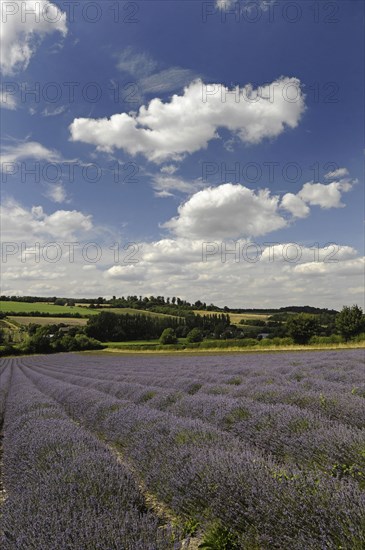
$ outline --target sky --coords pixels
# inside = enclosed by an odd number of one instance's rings
[[[178,296],[192,302],[198,299],[221,306],[255,308],[306,305],[335,308],[356,303],[363,306],[364,260],[364,3],[354,0],[327,2],[255,0],[251,1],[152,0],[117,2],[22,0],[1,0],[1,156],[2,294],[80,297],[150,295]]]

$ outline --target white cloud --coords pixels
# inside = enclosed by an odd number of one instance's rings
[[[8,93],[3,89],[1,89],[0,92],[0,107],[3,108],[10,110],[14,110],[17,108],[17,104],[16,100],[12,94]]]
[[[61,160],[61,155],[56,151],[48,149],[38,142],[21,142],[14,145],[8,145],[2,146],[2,154],[0,158],[0,163],[15,162],[22,161],[26,159],[30,159],[43,160],[49,162],[59,162]]]
[[[333,262],[313,262],[296,265],[294,269],[295,273],[306,274],[317,276],[326,276],[331,273],[335,273],[339,276],[346,276],[363,275],[365,264],[365,258],[361,258],[361,257],[341,262],[335,256]]]
[[[59,183],[57,184],[52,184],[48,185],[45,195],[51,200],[56,203],[68,202],[67,192],[65,188],[62,184],[63,183]]]
[[[267,189],[255,192],[242,185],[235,185],[228,183],[214,188],[207,188],[196,193],[185,203],[178,208],[178,216],[166,222],[163,226],[174,232],[177,236],[195,239],[220,239],[256,236],[263,235],[286,226],[287,222],[278,212],[279,197],[271,195]]]
[[[248,0],[216,0],[216,7],[222,11],[226,11],[231,10],[237,5],[239,9],[243,8],[245,11],[250,12],[255,10],[255,12],[260,13],[259,10],[263,11],[267,11],[271,5],[275,4],[275,0],[254,0],[256,1]]]
[[[178,67],[171,67],[143,78],[138,83],[144,93],[161,93],[183,88],[185,86],[195,78],[194,74],[191,70]]]
[[[171,91],[182,88],[192,81],[196,76],[191,70],[178,67],[171,67],[166,69],[160,70],[159,65],[148,53],[136,51],[133,47],[128,47],[118,55],[117,67],[121,72],[126,72],[133,76],[136,80],[137,87],[140,93],[159,93]]]
[[[153,72],[157,67],[157,63],[148,53],[135,51],[132,47],[129,46],[122,51],[118,56],[118,60],[117,67],[120,71],[128,73],[139,78],[145,77]]]
[[[178,160],[188,153],[193,153],[207,147],[210,140],[219,138],[218,129],[224,127],[246,143],[258,143],[264,139],[277,137],[287,128],[296,128],[305,108],[303,95],[300,90],[299,79],[283,77],[254,91],[250,85],[235,90],[240,94],[236,102],[237,96],[223,85],[206,85],[200,80],[195,81],[185,88],[183,95],[174,95],[170,102],[165,103],[158,98],[153,99],[148,106],[142,106],[137,113],[124,113],[112,115],[110,119],[106,118],[100,119],[76,118],[70,126],[71,139],[95,145],[99,151],[111,152],[116,148],[122,149],[132,155],[143,154],[151,161],[158,163],[168,160]]]
[[[343,178],[349,175],[349,173],[348,169],[343,167],[344,168],[339,168],[333,171],[331,171],[325,174],[325,178],[328,179],[334,179]]]
[[[46,0],[15,0],[9,3],[5,0],[1,0],[0,42],[0,47],[2,51],[0,66],[4,75],[11,75],[18,71],[26,69],[40,42],[47,34],[58,32],[65,36],[67,33],[66,14],[61,11],[56,5]]]
[[[346,206],[341,201],[342,193],[350,191],[352,187],[352,183],[346,180],[340,180],[342,181],[333,182],[329,184],[325,184],[309,182],[304,184],[298,195],[300,199],[311,205],[315,205],[325,209],[334,208],[338,208]]]
[[[3,239],[10,241],[18,240],[22,242],[29,239],[34,239],[34,241],[41,239],[53,238],[57,241],[60,239],[73,238],[77,235],[82,235],[92,230],[93,226],[91,215],[86,215],[79,211],[58,210],[50,214],[45,213],[42,206],[36,206],[29,210],[13,200],[7,200],[0,208]]]
[[[117,279],[127,281],[133,281],[140,280],[145,278],[145,273],[139,269],[134,265],[130,265],[122,266],[118,265],[110,268],[104,272],[104,278]]]
[[[308,216],[310,212],[309,208],[303,200],[297,195],[290,193],[286,193],[283,197],[281,203],[281,207],[291,213],[294,217],[299,218],[304,218]]]
[[[58,262],[50,264],[42,255],[38,263],[34,261],[34,254],[27,254],[25,263],[20,260],[20,253],[10,254],[3,266],[3,294],[23,295],[104,296],[136,294],[147,295],[173,295],[193,301],[200,299],[220,305],[251,307],[278,307],[291,304],[299,304],[341,308],[343,304],[362,303],[363,261],[354,249],[348,246],[339,246],[335,255],[336,263],[325,263],[332,251],[328,248],[313,249],[296,243],[278,243],[269,247],[257,241],[255,246],[262,251],[256,262],[249,262],[244,251],[251,243],[246,240],[223,242],[221,238],[216,239],[214,253],[204,262],[203,240],[180,236],[147,243],[139,243],[138,263],[133,265],[114,262],[109,244],[101,245],[102,255],[97,263],[88,262],[77,247],[73,263],[65,252]],[[45,213],[41,205],[28,210],[13,203],[6,207],[6,217],[1,218],[6,229],[5,242],[23,242],[25,235],[30,244],[26,251],[31,252],[30,239],[34,242],[65,241],[80,241],[81,227],[86,222],[86,227],[91,222],[84,213],[71,213],[72,223],[62,211],[58,214],[63,230],[67,225],[75,235],[66,237],[59,229],[58,223],[53,223],[50,215]],[[228,250],[237,249],[236,259],[232,254],[225,254],[225,246]],[[298,248],[300,253],[296,261],[290,261]],[[97,238],[88,231],[87,238],[97,242]]]
[[[22,280],[26,281],[33,280],[50,280],[57,279],[61,276],[66,276],[64,269],[62,275],[59,270],[47,271],[42,267],[31,267],[25,266],[15,270],[14,268],[3,271],[3,276],[5,280]]]
[[[67,110],[67,106],[60,106],[54,109],[51,109],[48,107],[45,108],[42,113],[42,116],[47,117],[53,116],[57,116],[63,113]]]
[[[171,175],[175,173],[178,169],[179,168],[175,165],[165,165],[161,167],[160,172],[162,173]]]
[[[188,193],[190,194],[195,192],[204,185],[200,179],[191,182],[187,181],[182,178],[172,176],[163,174],[158,174],[153,176],[152,183],[154,189],[156,193],[156,196],[163,197],[173,196],[175,190],[176,191],[182,193]]]

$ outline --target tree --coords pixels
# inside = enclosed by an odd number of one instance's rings
[[[340,313],[336,315],[335,323],[337,329],[346,341],[360,333],[364,330],[365,326],[363,310],[357,305],[353,305],[352,307],[344,306]]]
[[[312,336],[316,335],[319,330],[319,326],[317,321],[315,317],[306,315],[302,313],[298,315],[294,315],[289,317],[287,323],[287,330],[288,334],[292,337],[295,343],[300,344],[307,344]]]
[[[51,353],[53,350],[51,343],[50,326],[47,325],[43,327],[38,327],[36,331],[28,340],[25,347],[25,352],[38,353]]]
[[[200,329],[196,328],[193,328],[187,335],[187,341],[190,343],[194,343],[201,342],[203,339],[203,335]]]
[[[56,305],[65,306],[67,302],[67,300],[62,298],[58,298],[54,301],[54,305]]]
[[[165,328],[160,337],[160,343],[164,345],[167,344],[174,344],[178,342],[175,331],[171,328]]]

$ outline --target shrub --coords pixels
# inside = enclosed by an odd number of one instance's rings
[[[169,344],[176,344],[178,341],[175,331],[171,328],[165,328],[160,337],[160,343],[164,345]]]
[[[194,343],[201,342],[203,339],[203,335],[200,329],[196,328],[194,328],[188,333],[187,337],[187,341],[190,343]]]

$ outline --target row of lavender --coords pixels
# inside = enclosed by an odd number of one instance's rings
[[[84,549],[169,550],[174,547],[173,532],[170,526],[161,524],[160,520],[147,509],[145,501],[137,484],[127,467],[119,463],[108,447],[97,438],[71,420],[60,405],[43,393],[9,359],[0,382],[6,382],[2,396],[6,395],[11,370],[13,375],[7,397],[4,430],[4,483],[7,494],[2,507],[1,544],[4,549],[46,549],[59,550],[80,548]]]
[[[198,418],[233,434],[241,440],[274,455],[279,460],[285,462],[290,461],[322,470],[333,476],[351,476],[363,485],[365,468],[365,430],[344,425],[317,414],[287,404],[266,404],[244,397],[235,398],[224,395],[213,396],[202,393],[191,395],[187,393],[170,391],[165,388],[112,381],[56,372],[46,367],[32,366],[33,370],[82,387],[92,388],[137,404],[143,403],[150,408],[167,411],[176,416],[190,418]]]
[[[299,352],[271,354],[255,353],[247,355],[243,362],[242,355],[230,355],[227,365],[227,357],[217,356],[200,356],[197,363],[197,356],[182,356],[178,358],[179,367],[178,378],[185,378],[191,377],[212,383],[222,381],[224,376],[228,379],[228,375],[237,374],[243,378],[250,376],[261,376],[265,375],[271,379],[273,375],[282,382],[287,383],[293,380],[303,379],[307,382],[317,384],[320,380],[350,385],[359,383],[359,375],[362,368],[362,350],[342,350],[340,353],[336,351],[320,352]],[[126,356],[123,360],[123,368],[121,372],[119,358],[111,355],[107,358],[103,357],[102,363],[108,367],[108,371],[113,378],[118,379],[138,381],[147,375],[170,384],[169,368],[174,361],[169,357],[158,356],[154,357]],[[86,363],[80,361],[76,370],[86,373],[91,370],[96,374],[100,371],[100,356],[88,356]],[[54,364],[58,368],[62,366],[64,360],[68,358],[72,361],[72,355],[58,355]]]
[[[246,397],[268,404],[284,403],[304,409],[339,422],[360,428],[365,427],[365,375],[363,350],[351,350],[340,352],[293,354],[252,354],[245,358],[234,356],[229,358],[229,366],[225,357],[199,357],[199,367],[196,358],[189,357],[174,359],[170,357],[154,358],[129,358],[120,368],[120,360],[113,358],[90,358],[86,361],[79,362],[72,356],[59,356],[51,365],[47,363],[47,368],[58,372],[71,373],[86,377],[105,379],[112,381],[148,386],[150,391],[154,391],[151,387],[160,387],[179,392],[215,395],[224,395],[235,398]]]
[[[141,475],[148,490],[173,510],[177,515],[191,523],[200,523],[204,528],[217,521],[230,529],[237,548],[286,549],[359,549],[364,546],[365,498],[358,485],[351,477],[343,479],[296,466],[294,461],[278,461],[252,444],[245,436],[241,438],[225,429],[218,422],[214,425],[202,419],[185,416],[182,411],[171,411],[165,406],[134,403],[120,395],[116,397],[111,394],[114,383],[101,390],[86,386],[93,383],[90,378],[76,377],[71,376],[71,365],[67,366],[69,374],[55,372],[54,367],[48,365],[50,358],[22,359],[23,370],[41,390],[61,404],[70,416],[92,431],[103,435],[109,444],[119,449]],[[104,386],[100,378],[93,381]],[[79,357],[68,358],[79,363]],[[185,402],[186,412],[191,403]],[[258,412],[252,409],[251,418]],[[119,375],[124,371],[121,365]]]

